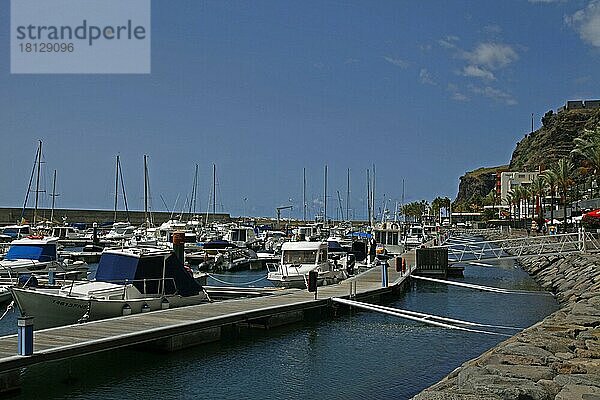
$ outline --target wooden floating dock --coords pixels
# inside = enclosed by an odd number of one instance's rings
[[[330,298],[337,297],[351,298],[362,299],[373,299],[377,301],[381,297],[401,290],[415,264],[415,251],[403,254],[408,271],[403,275],[390,266],[388,270],[388,287],[382,285],[382,268],[378,266],[338,284],[318,287],[318,299],[306,290],[288,289],[271,296],[239,299],[164,310],[42,330],[34,332],[34,353],[29,356],[17,356],[17,335],[0,337],[0,374],[40,363],[142,344],[169,351],[218,340],[231,329],[247,326],[273,327],[303,320],[307,313],[335,306]]]

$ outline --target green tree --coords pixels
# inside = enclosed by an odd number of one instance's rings
[[[553,170],[550,169],[545,171],[541,174],[542,178],[549,188],[550,196],[550,209],[551,213],[550,222],[552,225],[554,222],[554,200],[556,193],[556,176]]]
[[[574,139],[575,148],[571,151],[571,155],[575,158],[580,157],[586,165],[586,167],[590,169],[593,177],[597,180],[600,178],[600,124],[595,129],[591,130],[586,129],[581,137]]]
[[[574,177],[573,172],[574,167],[572,162],[566,158],[561,158],[552,170],[556,180],[556,185],[559,190],[561,195],[561,199],[563,203],[563,224],[565,231],[567,224],[567,215],[566,211],[567,207],[567,194],[569,189],[574,182],[573,177]]]
[[[532,195],[537,198],[537,202],[539,203],[539,207],[538,222],[543,224],[544,216],[544,208],[543,199],[546,192],[547,185],[544,179],[543,175],[540,175],[532,181],[531,188]],[[541,225],[538,226],[541,227]]]

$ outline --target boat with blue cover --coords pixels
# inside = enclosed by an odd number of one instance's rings
[[[12,287],[11,291],[22,316],[33,316],[36,329],[46,328],[170,308],[199,304],[209,299],[202,286],[183,265],[172,251],[159,248],[125,248],[123,249],[108,249],[103,252],[96,271],[95,279],[88,281],[72,282],[57,288],[31,287]]]

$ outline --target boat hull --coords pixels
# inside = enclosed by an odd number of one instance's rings
[[[150,312],[163,309],[163,298],[159,297],[119,300],[91,299],[87,297],[70,297],[40,290],[17,288],[12,288],[11,292],[23,316],[33,316],[35,329],[42,329],[83,322],[123,316],[123,309],[126,304],[131,308],[131,314],[141,313],[143,307],[148,306]],[[206,301],[206,297],[204,293],[198,295],[185,297],[177,295],[164,296],[168,302],[168,307],[173,308],[198,304]]]

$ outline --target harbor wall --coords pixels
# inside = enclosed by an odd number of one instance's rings
[[[540,322],[508,339],[480,356],[465,363],[439,382],[415,396],[415,400],[466,399],[512,399],[561,400],[600,399],[600,256],[587,254],[573,254],[557,256],[531,256],[520,258],[519,263],[543,288],[555,294],[561,308]]]
[[[114,210],[96,210],[74,209],[54,209],[54,221],[62,221],[65,217],[67,223],[83,223],[90,224],[94,222],[101,223],[114,222]],[[21,218],[22,212],[22,208],[16,208],[2,207],[0,210],[0,225],[8,225],[17,223]],[[145,215],[143,211],[129,211],[129,218],[131,223],[135,225],[142,224],[145,220]],[[158,225],[169,220],[172,214],[168,212],[152,212],[154,222]],[[209,221],[222,221],[227,222],[231,220],[230,215],[225,213],[208,214]],[[51,210],[47,209],[38,209],[38,218],[42,221],[50,218],[51,214]],[[25,219],[30,222],[33,220],[34,210],[27,207],[25,211]],[[117,218],[120,221],[126,221],[127,215],[125,211],[118,211]],[[204,221],[206,214],[201,215]]]

